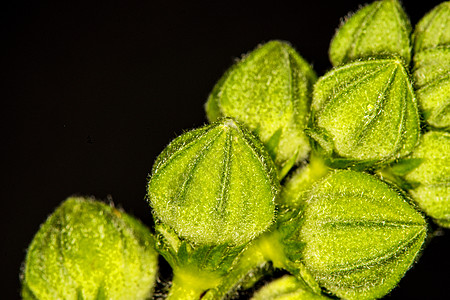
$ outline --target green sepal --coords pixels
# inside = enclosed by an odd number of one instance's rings
[[[318,80],[314,88],[311,116],[307,132],[313,140],[313,149],[316,154],[321,155],[330,166],[337,168],[344,168],[351,167],[359,170],[382,164],[386,164],[410,153],[417,143],[419,135],[419,119],[417,105],[409,75],[401,60],[394,58],[379,58],[353,62],[334,69],[326,74]]]
[[[223,299],[227,299],[240,291],[251,288],[264,276],[270,275],[273,271],[273,267],[255,245],[254,246],[254,240],[242,253],[238,258],[230,271],[221,281],[220,285],[207,291],[202,299],[208,300]]]
[[[416,168],[424,161],[423,158],[415,158],[407,157],[409,158],[404,158],[399,160],[395,162],[391,168],[390,166],[390,171],[395,175],[400,176],[404,176]]]
[[[246,126],[260,138],[271,154],[277,167],[280,171],[280,178],[294,165],[308,156],[309,148],[309,142],[303,131],[306,125],[309,109],[312,86],[316,79],[316,75],[309,65],[288,43],[280,41],[272,41],[258,47],[240,60],[227,71],[215,86],[209,97],[205,106],[208,118],[212,122],[223,116],[231,117],[239,121]]]
[[[261,253],[266,260],[271,262],[274,267],[286,270],[303,282],[308,286],[308,289],[320,295],[321,289],[317,282],[305,267],[302,260],[303,250],[305,243],[299,237],[300,228],[302,227],[302,207],[293,208],[286,206],[280,207],[280,209],[276,223],[270,230],[266,232],[253,242],[251,247],[253,247],[257,253]]]
[[[416,26],[413,34],[414,50],[417,53],[429,49],[450,44],[450,1],[445,1],[438,5],[429,12],[420,20]]]
[[[163,256],[173,269],[195,269],[222,275],[226,274],[231,268],[235,259],[243,250],[245,246],[234,247],[226,244],[218,245],[195,245],[186,240],[180,239],[174,230],[160,222],[157,221],[155,227],[157,241],[156,246],[157,251]]]
[[[302,251],[305,245],[305,243],[298,238],[299,230],[302,225],[303,221],[301,217],[303,207],[296,209],[292,209],[287,207],[279,213],[279,217],[277,221],[276,227],[276,231],[279,237],[282,248],[283,253],[287,261],[295,263],[300,262],[302,258]]]
[[[276,157],[276,149],[280,141],[280,139],[282,134],[282,130],[280,127],[279,129],[275,131],[265,144],[266,148],[268,152],[274,160]],[[262,127],[257,127],[259,128],[255,131],[256,135],[259,135],[260,133],[260,128]]]
[[[226,284],[230,284],[227,280],[235,267],[240,267],[235,263],[245,248],[245,245],[237,246],[231,246],[227,244],[217,245],[195,245],[184,239],[180,239],[175,231],[161,222],[156,221],[155,229],[157,234],[157,250],[168,262],[172,268],[173,272],[173,277],[172,286],[169,292],[167,299],[199,299],[201,295],[211,294],[215,291],[220,291],[220,288]]]
[[[396,185],[405,190],[409,190],[418,187],[421,183],[414,181],[409,181],[405,180],[404,176],[419,166],[423,161],[424,159],[407,157],[397,160],[391,164],[383,168],[376,171],[380,178],[385,181]]]
[[[382,1],[376,1],[360,9],[354,14],[346,18],[337,31],[332,40],[329,51],[330,60],[334,66],[342,65],[358,59],[382,55],[394,55],[402,58],[407,65],[411,57],[410,35],[411,31],[411,26],[408,18],[398,1],[394,0],[384,0]]]
[[[404,192],[366,173],[344,170],[336,170],[315,184],[307,198],[307,203],[302,214],[303,224],[300,228],[299,239],[305,243],[302,253],[302,262],[322,287],[339,297],[347,299],[373,299],[382,297],[395,287],[405,273],[416,260],[423,246],[427,233],[427,224],[423,216]]]

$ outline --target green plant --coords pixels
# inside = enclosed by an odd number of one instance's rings
[[[243,290],[252,288],[261,277],[275,269],[282,269],[291,275],[273,281],[254,294],[254,299],[322,299],[332,297],[348,299],[376,299],[388,294],[417,260],[430,235],[427,216],[443,227],[450,228],[450,182],[449,153],[450,88],[449,84],[450,2],[444,2],[430,12],[413,28],[397,0],[381,0],[363,7],[341,25],[330,45],[330,59],[335,68],[318,78],[312,68],[287,42],[273,41],[260,45],[230,68],[212,90],[205,107],[210,124],[187,132],[173,140],[157,158],[149,178],[148,199],[155,221],[155,232],[151,233],[135,219],[102,203],[81,199],[68,199],[45,222],[30,245],[22,274],[23,297],[31,299],[64,298],[69,299],[150,298],[156,272],[156,249],[172,268],[174,276],[166,297],[172,299],[220,299],[236,297]]]

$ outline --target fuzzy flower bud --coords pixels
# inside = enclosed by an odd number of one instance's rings
[[[315,142],[315,149],[326,158],[327,163],[335,167],[343,167],[354,166],[367,167],[377,164],[392,161],[396,158],[409,154],[416,144],[419,136],[419,121],[416,103],[412,86],[406,69],[400,60],[389,59],[374,59],[354,62],[334,69],[319,79],[314,88],[310,122],[308,133]]]
[[[435,131],[431,131],[423,135],[420,143],[410,156],[394,165],[387,170],[391,176],[393,175],[395,180],[406,189],[408,189],[413,198],[420,207],[440,225],[444,227],[450,228],[450,133]]]
[[[414,37],[415,44],[414,65],[413,75],[419,107],[422,111],[425,120],[431,125],[437,128],[450,129],[450,2],[444,2],[436,7],[423,18],[415,28]]]
[[[257,134],[268,150],[279,170],[280,178],[284,176],[294,164],[307,157],[309,150],[309,142],[303,131],[306,125],[309,108],[312,85],[316,79],[316,75],[308,63],[291,47],[287,43],[279,41],[271,41],[257,48],[228,70],[215,86],[206,104],[206,112],[210,121],[214,121],[220,117],[227,116],[235,119]]]
[[[438,5],[423,17],[418,23],[415,28],[413,36],[414,40],[414,51],[417,53],[429,49],[441,46],[450,45],[450,1],[446,1]]]
[[[380,1],[376,1],[362,8],[348,18],[346,20],[337,31],[331,43],[329,52],[330,60],[335,67],[358,59],[382,55],[391,55],[401,57],[405,63],[409,63],[411,55],[410,52],[410,38],[411,26],[409,20],[398,1],[394,0],[384,0]]]
[[[373,176],[360,172],[340,170],[332,173],[316,184],[309,195],[302,217],[302,224],[297,238],[305,244],[302,250],[303,263],[320,285],[332,293],[343,299],[373,299],[382,297],[394,288],[416,259],[423,245],[427,232],[427,225],[423,217],[400,192]]]
[[[157,252],[153,249],[154,241],[148,229],[135,219],[121,211],[97,201],[81,198],[69,198],[59,206],[41,227],[30,245],[26,258],[22,276],[22,298],[27,299],[93,299],[147,299],[151,297],[157,271]]]
[[[208,126],[188,132],[175,139],[162,153],[156,161],[148,188],[149,200],[157,219],[174,230],[178,236],[198,245],[217,245],[221,244],[242,245],[247,243],[272,224],[274,217],[274,200],[278,187],[274,164],[262,145],[253,135],[231,119],[223,119]]]

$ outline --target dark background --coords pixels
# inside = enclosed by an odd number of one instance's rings
[[[185,130],[200,126],[206,122],[203,105],[214,84],[234,60],[260,43],[275,39],[287,40],[312,64],[320,76],[331,67],[327,55],[329,43],[341,18],[351,11],[355,11],[363,1],[316,1],[294,3],[229,2],[203,4],[144,1],[108,1],[83,4],[78,1],[59,3],[12,1],[0,9],[0,31],[3,44],[1,48],[2,106],[0,111],[3,176],[2,180],[1,253],[3,280],[2,299],[19,299],[19,272],[27,247],[40,225],[61,201],[72,195],[91,195],[101,199],[113,198],[114,202],[149,225],[152,221],[149,208],[144,199],[148,174],[156,157],[171,140]],[[442,299],[448,297],[450,258],[450,230],[441,230],[425,250],[419,263],[412,268],[389,297],[393,299]],[[439,1],[404,1],[404,7],[414,24]]]

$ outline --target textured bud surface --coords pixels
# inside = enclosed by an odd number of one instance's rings
[[[414,32],[414,51],[417,53],[424,50],[441,46],[450,45],[450,2],[446,1],[438,5],[421,19],[416,26]]]
[[[450,44],[447,46],[443,46],[431,49],[425,50],[414,55],[414,73],[413,73],[419,107],[422,111],[425,120],[434,127],[447,129],[450,128]]]
[[[382,297],[396,285],[415,260],[421,248],[427,233],[427,225],[422,215],[397,191],[373,176],[361,172],[349,171],[336,171],[317,183],[311,193],[306,205],[299,237],[305,244],[303,251],[303,260],[305,265],[322,286],[338,296],[347,299],[370,299]]]
[[[222,116],[231,117],[241,122],[260,137],[279,168],[286,168],[282,173],[286,173],[293,164],[305,158],[309,151],[309,142],[303,131],[306,124],[309,111],[310,95],[316,76],[313,70],[294,49],[284,42],[272,41],[257,48],[227,71],[214,88],[206,104],[206,109],[209,120],[213,121]]]
[[[23,273],[23,299],[111,299],[146,299],[150,298],[157,271],[157,255],[153,247],[153,239],[149,231],[138,221],[122,212],[102,203],[81,198],[69,198],[52,214],[42,226],[34,238],[28,250]]]
[[[425,212],[430,216],[435,219],[438,224],[450,228],[450,133],[430,131],[423,136],[419,145],[414,151],[411,156],[412,161],[420,160],[420,164],[405,175],[405,180],[417,188],[409,190],[414,199]]]
[[[188,132],[177,138],[166,148],[156,161],[148,188],[149,199],[155,215],[160,221],[174,229],[177,234],[193,243],[214,245],[223,244],[241,245],[248,242],[268,227],[274,219],[274,199],[278,190],[278,182],[276,178],[276,171],[272,161],[262,145],[253,135],[231,119],[223,119],[208,126]]]
[[[378,162],[391,161],[395,158],[409,154],[416,144],[419,136],[419,121],[416,103],[411,83],[408,74],[401,61],[394,59],[376,59],[354,62],[332,70],[318,80],[314,89],[310,123],[308,133],[320,147],[318,150],[326,157],[330,159],[329,164],[339,167],[361,164],[369,166]]]
[[[411,25],[406,15],[398,1],[394,0],[383,0],[374,2],[362,8],[346,20],[337,31],[331,43],[329,53],[331,62],[335,66],[347,63],[358,59],[381,55],[395,55],[403,58],[407,64],[410,60],[410,39]]]
[[[314,300],[329,299],[329,298],[315,293],[309,289],[309,287],[302,282],[298,280],[293,276],[285,275],[285,276],[268,283],[259,290],[254,295],[251,299],[254,300],[265,300],[269,299],[276,300],[296,300],[301,299]]]

